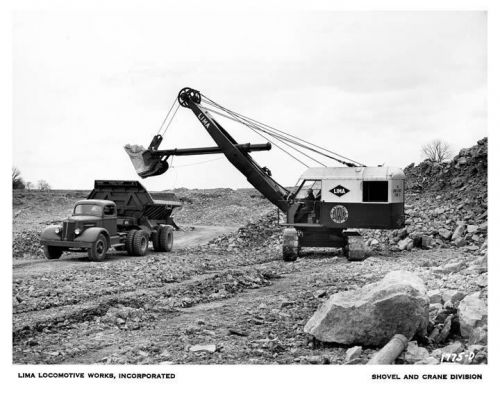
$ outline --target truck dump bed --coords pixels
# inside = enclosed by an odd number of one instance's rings
[[[116,204],[118,217],[123,218],[137,218],[146,217],[151,220],[168,220],[175,209],[182,206],[182,202],[178,199],[174,193],[163,193],[164,200],[154,200],[149,192],[144,188],[140,182],[136,181],[108,180],[96,180],[92,191],[87,198],[92,199],[111,200]]]

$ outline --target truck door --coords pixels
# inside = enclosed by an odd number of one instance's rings
[[[118,235],[117,234],[117,215],[116,206],[114,205],[107,205],[104,207],[103,216],[103,227],[109,232],[110,236]]]

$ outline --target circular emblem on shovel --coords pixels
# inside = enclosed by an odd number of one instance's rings
[[[332,208],[330,212],[330,216],[333,222],[340,224],[341,224],[347,221],[348,217],[348,211],[345,207],[341,205],[337,205]]]

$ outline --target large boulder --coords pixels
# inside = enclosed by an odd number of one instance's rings
[[[424,333],[427,327],[429,315],[429,301],[423,281],[415,274],[405,271],[395,271],[386,275],[381,281],[367,285],[357,290],[336,293],[318,309],[305,326],[304,330],[320,341],[347,344],[373,345],[377,346],[384,345],[396,334],[402,334],[411,339],[417,333]]]

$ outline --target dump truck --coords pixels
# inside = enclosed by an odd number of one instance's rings
[[[166,128],[154,136],[148,148],[127,145],[125,148],[139,176],[143,178],[164,174],[169,168],[168,157],[178,156],[222,153],[247,179],[255,188],[285,215],[282,252],[284,261],[295,261],[302,247],[331,247],[342,248],[349,260],[363,260],[367,253],[359,229],[399,229],[405,226],[404,205],[405,176],[401,168],[382,166],[369,167],[310,142],[300,137],[289,134],[224,107],[192,88],[184,88],[177,95],[178,106],[173,113],[172,119],[180,106],[191,110],[203,127],[216,143],[216,147],[159,150]],[[272,144],[308,166],[296,156],[301,153],[322,166],[307,168],[294,188],[287,188],[273,179],[269,168],[260,166],[248,153],[271,150],[271,139],[276,141]],[[262,144],[239,144],[215,118],[216,114],[244,125],[270,141]],[[315,154],[332,159],[344,165],[340,167],[330,167],[308,154]],[[286,150],[296,149],[295,154]]]
[[[140,182],[136,181],[104,180],[95,180],[94,188],[85,200],[77,201],[74,206],[72,215],[59,225],[53,225],[44,229],[41,238],[45,256],[49,259],[59,259],[64,251],[73,252],[87,252],[90,261],[100,261],[104,260],[109,249],[126,250],[129,255],[136,256],[141,256],[145,254],[151,241],[155,251],[162,252],[172,251],[174,230],[177,226],[173,220],[173,210],[182,206],[182,202],[172,193],[163,193],[164,200],[154,200]]]

